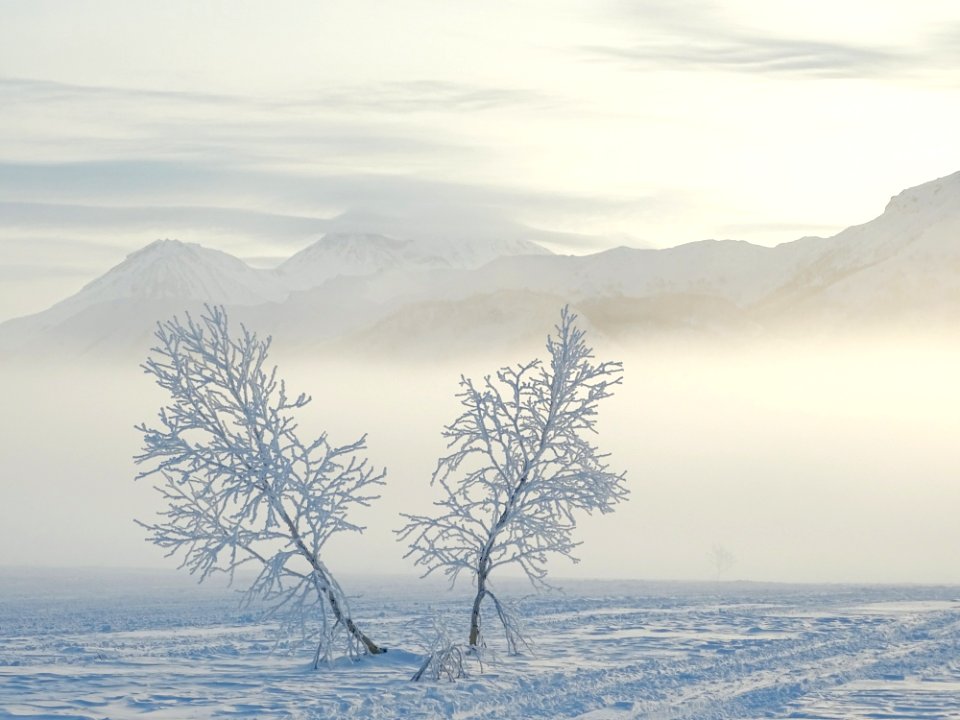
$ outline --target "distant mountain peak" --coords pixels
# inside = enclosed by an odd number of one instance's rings
[[[309,289],[337,276],[356,276],[371,275],[403,263],[403,250],[410,242],[379,234],[343,232],[339,233],[328,233],[288,259],[276,269],[276,273],[282,282],[294,289]]]
[[[276,272],[283,282],[295,289],[306,289],[317,286],[337,276],[367,276],[390,270],[444,268],[473,269],[500,257],[529,254],[551,254],[547,250],[531,242],[512,239],[500,241],[465,239],[401,239],[377,233],[353,232],[329,233],[294,255],[278,267]]]
[[[956,172],[949,175],[904,190],[891,198],[885,209],[885,214],[915,214],[921,212],[935,212],[945,210],[960,212],[960,172]]]
[[[202,249],[202,246],[196,243],[189,243],[176,239],[165,238],[154,240],[145,246],[127,254],[127,258],[154,256],[160,254],[175,254],[191,248],[197,248]]]
[[[616,248],[584,256],[555,255],[529,240],[488,228],[484,238],[466,231],[446,237],[439,232],[407,238],[376,232],[372,226],[323,235],[273,270],[257,270],[226,253],[176,239],[159,239],[128,255],[126,259],[72,297],[35,316],[7,322],[0,332],[0,348],[55,347],[61,334],[82,345],[144,336],[145,319],[205,303],[246,306],[241,315],[257,326],[305,346],[355,338],[381,348],[364,329],[374,328],[393,344],[433,336],[444,347],[463,326],[463,343],[488,342],[505,332],[503,307],[537,297],[546,305],[573,302],[610,332],[627,338],[677,328],[711,332],[777,332],[789,326],[827,327],[868,320],[925,322],[932,317],[960,318],[960,172],[907,189],[892,198],[883,215],[829,237],[810,237],[770,248],[735,240],[706,240],[663,249]],[[471,324],[486,322],[475,334]],[[440,316],[451,312],[449,323]],[[420,308],[412,317],[407,309]]]
[[[103,302],[133,299],[154,300],[178,300],[186,302],[205,302],[250,305],[281,300],[287,295],[286,291],[269,272],[253,269],[238,258],[221,251],[174,239],[159,239],[132,253],[106,273],[88,284],[77,294],[53,307],[74,310]]]
[[[279,267],[288,269],[295,268],[309,258],[322,257],[329,260],[336,256],[342,258],[354,258],[360,261],[381,255],[388,256],[397,253],[410,244],[409,240],[403,240],[377,233],[334,232],[326,234],[316,241],[291,257]]]

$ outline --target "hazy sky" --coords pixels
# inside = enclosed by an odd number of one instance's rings
[[[626,471],[630,498],[611,515],[580,516],[577,531],[579,566],[556,558],[550,564],[557,576],[705,580],[716,576],[710,548],[720,544],[736,557],[728,579],[827,582],[960,582],[956,437],[960,431],[960,384],[955,382],[960,342],[937,346],[914,343],[768,344],[732,354],[714,343],[686,353],[672,346],[612,355],[598,347],[599,356],[625,362],[624,384],[600,407],[598,445],[615,471]],[[144,540],[146,534],[132,519],[152,521],[165,504],[148,481],[133,482],[142,437],[132,426],[142,420],[155,426],[157,409],[169,399],[133,364],[79,363],[69,371],[13,364],[2,373],[4,408],[0,420],[0,565],[175,567],[178,562]],[[389,472],[380,500],[350,518],[368,527],[363,536],[341,535],[324,552],[333,572],[418,574],[393,532],[403,524],[398,512],[433,513],[430,503],[440,495],[428,483],[438,457],[447,453],[440,429],[462,412],[455,394],[460,371],[474,378],[497,367],[475,357],[446,364],[328,364],[312,356],[295,359],[279,344],[272,356],[292,391],[310,391],[316,400],[298,417],[304,440],[326,429],[335,443],[346,443],[368,432],[369,461]]]
[[[0,0],[0,319],[40,310],[119,262],[126,253],[160,236],[198,241],[265,264],[306,244],[327,228],[397,227],[396,234],[457,232],[458,226],[516,235],[526,227],[558,232],[551,247],[562,252],[586,252],[619,244],[667,245],[711,237],[732,237],[770,245],[807,234],[828,234],[879,214],[890,194],[959,169],[960,4],[953,0],[655,0],[632,2],[373,2],[181,2]]]

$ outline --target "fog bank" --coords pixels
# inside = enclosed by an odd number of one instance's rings
[[[955,379],[960,343],[899,338],[804,344],[796,342],[742,344],[721,349],[713,342],[662,344],[600,352],[625,363],[624,385],[601,407],[598,443],[614,469],[626,469],[631,498],[611,515],[584,518],[578,528],[580,565],[554,562],[554,575],[572,577],[705,580],[719,577],[710,550],[722,546],[734,560],[720,575],[723,579],[812,582],[960,582],[955,556],[960,534],[955,518],[960,502],[960,462],[955,451],[960,422],[960,389]],[[170,567],[174,562],[146,542],[132,518],[150,519],[161,505],[148,481],[135,482],[131,457],[140,445],[134,423],[154,419],[163,395],[134,367],[48,365],[42,367],[8,366],[2,376],[0,523],[0,565]],[[292,390],[310,392],[315,400],[303,413],[301,429],[306,435],[328,430],[333,442],[348,442],[366,431],[371,462],[389,470],[381,500],[357,517],[368,528],[364,534],[338,538],[328,546],[327,561],[339,573],[416,574],[394,537],[399,511],[428,512],[434,495],[428,480],[442,448],[441,428],[459,414],[455,393],[460,372],[477,375],[497,369],[489,358],[431,364],[354,363],[286,357],[279,347],[273,355]]]

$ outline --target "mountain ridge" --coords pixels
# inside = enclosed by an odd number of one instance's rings
[[[797,324],[813,329],[916,316],[960,317],[960,172],[904,190],[891,198],[882,215],[826,238],[811,236],[768,248],[737,240],[704,240],[663,249],[618,247],[583,256],[555,255],[531,242],[507,238],[505,242],[401,239],[375,233],[330,233],[295,254],[274,270],[254,269],[226,253],[178,241],[157,241],[138,251],[76,294],[40,314],[0,325],[0,348],[11,349],[26,327],[36,342],[19,344],[43,352],[43,338],[83,309],[87,331],[96,333],[95,307],[104,306],[103,324],[119,339],[140,332],[111,321],[110,302],[122,300],[158,307],[210,303],[227,305],[260,329],[304,347],[335,346],[345,353],[364,344],[380,348],[407,345],[441,351],[454,326],[463,328],[457,347],[491,342],[489,331],[476,323],[504,327],[502,298],[527,299],[539,306],[546,297],[593,314],[599,332],[626,338],[664,332],[741,333],[756,335]],[[128,283],[127,271],[139,269],[138,283]],[[520,337],[522,328],[510,319],[511,336]],[[541,313],[522,313],[531,324]]]

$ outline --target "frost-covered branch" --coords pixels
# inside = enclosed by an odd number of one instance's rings
[[[406,525],[397,532],[410,545],[406,555],[424,570],[424,576],[440,571],[454,584],[464,571],[478,587],[471,616],[470,646],[481,644],[481,607],[485,598],[491,599],[503,624],[511,652],[523,642],[517,624],[503,604],[490,591],[487,578],[495,567],[518,564],[535,587],[546,586],[546,561],[551,554],[572,558],[577,543],[572,539],[576,511],[608,513],[627,496],[624,474],[611,471],[604,456],[586,437],[596,432],[597,406],[621,381],[622,365],[617,362],[596,362],[573,313],[565,307],[554,334],[548,338],[549,366],[537,360],[500,371],[478,383],[461,376],[459,397],[463,412],[444,432],[450,453],[439,460],[432,481],[442,491],[433,516],[404,514]]]
[[[424,636],[425,658],[411,678],[414,682],[428,680],[438,681],[443,680],[451,682],[468,675],[465,664],[467,656],[465,649],[453,639],[453,635],[441,617],[433,615],[431,619],[431,632]]]
[[[143,368],[169,394],[169,403],[160,410],[157,426],[139,425],[144,447],[134,460],[148,466],[136,479],[154,476],[166,506],[156,523],[140,523],[149,533],[149,540],[181,559],[181,566],[203,579],[218,571],[229,574],[232,582],[237,569],[249,563],[259,567],[259,573],[248,592],[248,599],[263,598],[286,627],[304,638],[315,633],[309,629],[318,625],[317,659],[329,659],[341,640],[350,655],[383,651],[353,623],[346,596],[321,559],[321,549],[333,534],[364,529],[347,518],[354,506],[365,506],[378,497],[370,491],[383,483],[384,472],[375,470],[357,454],[365,449],[365,437],[343,446],[332,445],[325,433],[308,444],[300,439],[293,413],[311,402],[304,393],[291,398],[275,367],[266,366],[270,342],[242,327],[238,337],[232,337],[224,308],[208,306],[198,321],[188,315],[157,324],[157,342]]]

